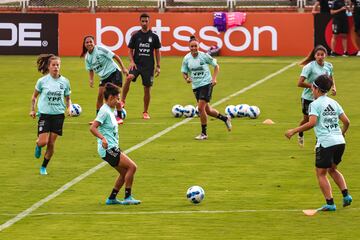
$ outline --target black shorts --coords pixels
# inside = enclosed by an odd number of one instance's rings
[[[141,75],[142,81],[143,86],[147,87],[151,87],[153,85],[154,77],[154,68],[147,68],[149,69],[142,68],[138,66],[137,65],[137,69],[130,70],[129,73],[129,74],[134,75],[134,79],[131,81],[136,82],[138,76]]]
[[[49,114],[40,114],[40,116],[38,122],[38,135],[45,133],[52,132],[60,136],[62,136],[63,125],[65,116],[64,114],[51,115]]]
[[[316,152],[315,165],[318,168],[331,168],[333,164],[337,165],[341,162],[343,153],[344,153],[345,148],[345,144],[340,144],[325,148],[323,148],[320,144],[320,146],[316,148]]]
[[[304,115],[308,115],[309,113],[309,106],[312,101],[310,100],[308,100],[301,98],[302,112]]]
[[[205,100],[207,103],[210,102],[212,95],[213,86],[211,84],[207,84],[209,85],[206,85],[199,87],[195,89],[193,89],[193,92],[195,96],[197,101],[201,100]]]
[[[348,21],[347,19],[345,20],[337,21],[333,21],[332,28],[333,34],[347,34],[349,32],[348,27]]]
[[[99,86],[105,86],[105,84],[109,82],[114,84],[119,87],[122,87],[122,75],[121,73],[117,68],[116,71],[110,74],[110,76],[104,79],[100,80],[100,82]]]
[[[353,14],[354,24],[354,28],[355,32],[360,33],[360,10],[356,11]]]
[[[117,147],[112,147],[114,148],[108,149],[106,151],[106,156],[102,158],[104,160],[109,163],[112,167],[117,167],[120,161],[121,150]]]

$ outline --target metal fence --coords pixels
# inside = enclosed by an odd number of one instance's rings
[[[241,7],[266,7],[299,6],[299,2],[301,2],[301,7],[312,5],[314,0],[133,0],[129,1],[115,0],[0,0],[0,7],[16,7],[24,10],[34,8],[40,9],[43,8],[74,8],[74,12],[78,8],[87,8],[91,11],[96,11],[97,9],[114,8],[147,8],[157,10],[175,9],[210,8],[226,8],[230,11],[241,9]]]

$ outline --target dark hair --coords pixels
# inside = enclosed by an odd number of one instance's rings
[[[317,45],[309,54],[300,64],[302,66],[303,66],[309,63],[310,62],[315,60],[315,54],[320,50],[325,52],[325,54],[327,54],[327,50],[324,46],[320,45]]]
[[[198,41],[196,37],[193,35],[191,35],[189,41],[190,44],[192,41]]]
[[[61,58],[53,54],[40,54],[37,60],[37,67],[38,71],[42,73],[43,74],[47,74],[49,72],[48,67],[51,60],[59,59]]]
[[[108,99],[110,95],[113,96],[117,96],[120,92],[119,87],[115,85],[112,83],[106,83],[105,86],[104,97],[106,101]]]
[[[317,77],[313,84],[314,87],[319,89],[322,93],[325,93],[329,91],[333,85],[333,81],[332,80],[328,75],[324,74]]]
[[[150,18],[150,17],[147,13],[143,13],[141,14],[139,19],[141,20],[141,18]]]
[[[80,56],[80,57],[84,57],[87,52],[87,48],[85,46],[85,42],[87,38],[91,38],[91,39],[95,40],[94,37],[95,36],[89,35],[88,35],[84,37],[83,40],[82,48],[82,52]]]

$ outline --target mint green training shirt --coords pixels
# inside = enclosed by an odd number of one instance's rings
[[[317,122],[314,128],[315,133],[317,138],[317,146],[321,146],[325,148],[336,145],[340,144],[344,144],[345,142],[339,123],[339,116],[344,113],[342,107],[334,100],[324,95],[318,98],[311,103],[310,106],[309,116],[313,115],[317,116]]]
[[[333,68],[332,64],[328,62],[324,62],[324,66],[320,66],[316,61],[311,61],[311,62],[304,66],[301,73],[301,76],[306,78],[306,82],[310,83],[311,84],[315,81],[318,76],[326,74],[327,75],[332,77],[333,75]],[[311,88],[304,88],[301,98],[308,100],[313,101],[314,99]]]
[[[199,51],[197,56],[195,57],[192,56],[189,52],[183,59],[181,70],[182,73],[190,74],[189,75],[192,80],[192,89],[196,89],[196,88],[210,84],[212,80],[211,72],[208,66],[209,64],[215,67],[217,63],[216,59],[212,58],[209,54]]]
[[[98,128],[99,132],[105,137],[108,143],[108,149],[110,149],[114,147],[119,147],[118,123],[117,122],[114,114],[112,109],[106,104],[103,104],[99,111],[95,120],[101,124]],[[99,154],[102,158],[106,156],[106,149],[103,148],[101,139],[98,139],[98,152]]]
[[[85,64],[86,68],[88,71],[92,70],[97,74],[98,74],[101,80],[105,79],[118,69],[120,71],[118,65],[114,62],[113,58],[115,54],[113,52],[106,48],[102,46],[95,46],[92,52],[92,53],[87,52],[85,56]]]
[[[69,80],[62,76],[56,79],[54,79],[49,73],[38,80],[35,86],[36,91],[40,93],[38,100],[37,106],[38,108],[38,112],[42,114],[49,114],[54,115],[61,114],[65,113],[66,105],[64,101],[64,97],[71,95],[71,89],[70,85]]]

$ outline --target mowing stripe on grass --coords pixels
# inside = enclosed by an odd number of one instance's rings
[[[67,183],[51,194],[37,202],[27,209],[22,212],[18,214],[14,217],[1,225],[0,226],[0,232],[29,215],[34,211],[49,201],[55,198],[68,189],[88,176],[92,174],[103,167],[108,163],[102,161],[101,163],[82,174]],[[297,62],[294,62],[275,72],[234,93],[212,104],[212,106],[216,106],[224,102],[261,84],[275,76],[285,71],[294,66]],[[124,151],[126,154],[138,149],[143,146],[151,142],[165,134],[182,125],[192,120],[192,118],[188,118],[163,130],[149,138],[138,144]]]

